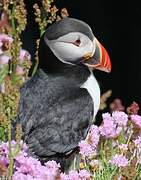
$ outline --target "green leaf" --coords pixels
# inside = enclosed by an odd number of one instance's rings
[[[16,84],[17,82],[21,81],[21,76],[14,74],[13,74],[11,78],[12,82],[12,83]]]
[[[8,67],[6,66],[2,66],[4,67],[0,68],[0,84],[2,84],[6,75],[8,74]]]
[[[124,144],[126,143],[125,135],[123,130],[122,130],[118,138],[119,143]]]
[[[1,141],[5,141],[5,131],[4,127],[0,127],[0,139]]]

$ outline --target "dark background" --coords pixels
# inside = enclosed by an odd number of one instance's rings
[[[102,43],[109,53],[112,63],[113,68],[111,73],[109,74],[102,72],[97,71],[96,76],[100,84],[102,92],[112,88],[113,93],[110,99],[110,103],[114,98],[122,98],[124,105],[128,105],[134,101],[141,103],[141,64],[141,56],[140,58],[141,50],[141,14],[140,5],[136,1],[132,2],[118,1],[105,1],[99,0],[95,1],[91,0],[87,1],[83,0],[56,0],[56,4],[58,8],[66,7],[71,17],[77,18],[82,20],[88,23],[92,28],[94,33],[98,40]],[[39,36],[38,27],[34,20],[33,10],[32,7],[34,3],[39,1],[26,0],[26,5],[28,12],[28,23],[27,28],[22,37],[24,44],[24,48],[28,50],[33,55],[35,51],[35,41]]]

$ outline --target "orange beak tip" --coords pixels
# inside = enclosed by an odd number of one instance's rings
[[[98,40],[96,40],[97,45],[99,49],[100,53],[99,59],[94,59],[92,55],[89,53],[84,56],[84,59],[85,63],[83,63],[89,67],[89,68],[96,69],[109,73],[111,72],[112,67],[110,58],[105,48],[100,44]]]
[[[112,69],[111,61],[109,56],[105,48],[100,44],[100,45],[102,56],[100,63],[99,69],[100,67],[101,71],[103,68],[103,71],[110,73]]]

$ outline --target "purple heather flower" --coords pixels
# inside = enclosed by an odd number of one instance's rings
[[[137,148],[141,148],[141,136],[137,136],[139,137],[135,140],[134,141],[135,144]]]
[[[80,154],[84,156],[84,157],[88,157],[92,155],[93,154],[93,150],[91,146],[87,141],[83,140],[79,142]]]
[[[128,115],[124,112],[120,111],[116,111],[112,113],[112,116],[114,120],[114,122],[120,126],[124,126],[124,128],[127,124],[128,120]]]
[[[0,55],[0,65],[3,65],[8,64],[8,63],[10,59],[10,57],[6,55]]]
[[[141,128],[141,116],[139,115],[131,115],[130,118],[131,116],[131,120],[137,127]]]
[[[90,180],[91,178],[91,174],[86,170],[80,170],[79,172],[79,176],[80,180]]]
[[[109,161],[110,164],[113,165],[120,167],[124,167],[128,165],[128,160],[125,156],[116,154],[117,155],[113,156],[114,157],[110,160]]]

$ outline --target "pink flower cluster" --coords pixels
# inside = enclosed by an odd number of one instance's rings
[[[134,140],[134,142],[137,148],[141,150],[141,135],[139,136],[138,137],[138,138]]]
[[[89,139],[80,141],[79,146],[80,150],[80,154],[85,157],[89,157],[91,156],[96,152],[97,146],[98,145],[100,136],[99,129],[96,125],[92,125],[89,132],[88,138]]]
[[[13,38],[10,36],[6,34],[2,33],[1,35],[0,33],[0,47],[1,51],[0,51],[1,52],[3,47],[5,44],[6,42],[7,45],[12,43],[13,42]],[[0,54],[1,54],[2,53],[0,53]]]
[[[11,46],[12,42],[13,42],[13,38],[10,36],[6,34],[0,34],[0,65],[8,64],[8,63],[10,59],[10,57],[9,56],[4,54],[4,51],[7,50],[8,47]]]
[[[141,116],[139,115],[131,115],[130,117],[132,122],[139,128],[141,128]]]
[[[61,176],[61,180],[90,180],[91,178],[91,174],[86,170],[80,170],[79,172],[75,171],[70,171],[68,175],[66,175],[62,173]]]
[[[68,175],[61,173],[60,169],[60,165],[58,164],[54,161],[48,161],[45,165],[41,165],[41,162],[33,157],[28,156],[27,152],[26,154],[27,146],[22,141],[20,144],[21,148],[20,152],[15,156],[14,161],[14,173],[12,179],[13,180],[54,180],[58,178],[58,179],[63,180],[90,180],[91,175],[90,174],[88,171],[84,170],[80,170],[79,172],[75,171],[70,171]],[[9,155],[8,143],[1,143],[0,146],[1,155],[0,158],[0,162],[4,164],[7,168],[8,166],[8,153]],[[17,143],[14,141],[12,141],[12,149],[13,153],[15,151],[17,147]]]
[[[13,38],[12,37],[6,34],[0,34],[0,67],[4,65],[7,65],[9,62],[11,58],[11,56],[10,55],[6,55],[5,53],[6,49],[7,51],[9,47],[9,50],[12,44],[13,40]],[[17,75],[23,75],[24,73],[24,71],[22,65],[26,60],[30,61],[31,57],[29,53],[26,50],[22,49],[20,50],[19,59],[19,65],[17,65],[16,72]]]
[[[122,129],[126,127],[128,120],[128,115],[125,113],[121,111],[116,111],[112,113],[112,115],[109,114],[111,113],[104,113],[103,116],[103,124],[99,127],[100,133],[103,136],[107,138],[114,138],[118,136],[122,130]]]
[[[116,154],[116,156],[115,154],[111,160],[109,160],[109,163],[112,165],[114,165],[118,167],[126,167],[128,164],[128,160],[125,156]]]

